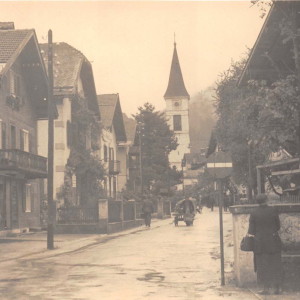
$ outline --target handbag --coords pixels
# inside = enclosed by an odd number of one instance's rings
[[[241,250],[247,252],[253,252],[254,250],[254,237],[252,236],[248,236],[248,235],[244,237],[241,242],[240,247]]]

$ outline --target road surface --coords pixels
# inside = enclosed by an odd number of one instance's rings
[[[111,300],[124,299],[136,300],[141,299],[157,300],[172,299],[241,299],[241,290],[234,288],[232,278],[232,265],[233,247],[231,247],[231,213],[224,213],[224,233],[226,262],[225,267],[227,285],[224,289],[220,287],[219,232],[219,218],[217,208],[213,213],[208,209],[204,209],[202,214],[197,216],[193,226],[187,227],[181,222],[177,228],[172,223],[172,219],[160,221],[153,224],[153,228],[140,230],[116,237],[109,237],[97,243],[79,250],[46,258],[38,258],[32,257],[11,262],[1,263],[0,282],[0,299],[6,300],[21,300],[25,299],[40,300],[67,299],[80,300],[107,299]],[[242,299],[255,299],[251,293],[246,293]]]

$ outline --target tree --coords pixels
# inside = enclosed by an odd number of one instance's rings
[[[273,8],[272,13],[276,14],[276,22],[268,23],[268,33],[272,29],[273,34],[278,33],[279,37],[273,47],[281,48],[284,44],[286,51],[276,52],[282,54],[281,58],[274,59],[271,53],[266,52],[264,55],[270,66],[264,70],[264,74],[260,73],[259,80],[250,80],[245,86],[237,86],[237,82],[245,66],[246,58],[238,62],[232,62],[230,69],[222,75],[217,84],[216,95],[216,110],[218,117],[216,132],[217,140],[232,157],[233,161],[233,176],[236,183],[255,187],[256,177],[255,166],[263,163],[271,151],[277,151],[280,146],[289,151],[292,155],[300,156],[300,94],[299,39],[300,30],[297,26],[298,22],[297,17],[300,10],[299,1],[273,1]],[[260,5],[264,16],[267,10],[262,1],[251,1],[256,5]],[[283,186],[286,185],[286,178],[282,178],[282,182],[276,181]]]
[[[178,145],[174,133],[170,129],[163,113],[156,111],[154,106],[149,103],[145,103],[143,107],[138,108],[139,112],[134,117],[137,122],[141,124],[142,158],[143,180],[143,184],[145,188],[158,194],[160,186],[168,187],[166,186],[173,184],[173,180],[178,176],[178,172],[174,172],[170,167],[168,157],[171,151],[176,150]]]

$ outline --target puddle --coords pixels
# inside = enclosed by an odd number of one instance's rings
[[[163,281],[164,281],[165,277],[166,276],[160,275],[163,273],[159,272],[150,272],[152,273],[148,273],[143,277],[136,278],[138,279],[136,280],[143,281],[159,283]]]

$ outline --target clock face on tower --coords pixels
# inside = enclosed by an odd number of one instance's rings
[[[174,109],[180,109],[181,107],[181,101],[179,100],[174,100],[173,102],[172,100],[172,105]]]

